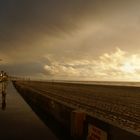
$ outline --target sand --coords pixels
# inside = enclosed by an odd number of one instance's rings
[[[140,134],[140,87],[123,86],[103,85],[91,85],[70,83],[48,82],[22,81],[20,81],[16,83],[27,88],[31,88],[37,91],[45,96],[56,99],[60,102],[64,104],[72,107],[76,109],[80,109],[84,110],[87,114],[116,126],[118,126],[127,130],[133,131],[135,133]]]

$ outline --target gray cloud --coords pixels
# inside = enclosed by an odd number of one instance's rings
[[[140,21],[139,7],[140,1],[138,0],[106,0],[108,1],[102,0],[4,0],[0,0],[0,55],[3,59],[3,64],[5,64],[5,69],[10,69],[14,73],[20,73],[31,74],[32,72],[37,73],[45,73],[43,68],[46,63],[49,67],[53,61],[64,62],[80,60],[85,59],[90,61],[107,52],[113,51],[116,46],[128,51],[138,52],[140,43],[139,41],[140,29],[139,25]],[[46,58],[49,56],[52,56],[54,60]],[[26,70],[19,70],[18,67],[22,67]],[[82,65],[78,66],[82,68]]]
[[[5,43],[6,43],[5,47],[9,47],[8,48],[16,46],[16,43],[20,48],[19,44],[24,44],[24,42],[27,46],[28,44],[32,45],[34,39],[42,38],[42,36],[46,35],[50,35],[57,36],[62,33],[67,33],[65,34],[72,32],[80,27],[82,23],[87,21],[90,19],[96,22],[98,20],[107,18],[111,13],[116,11],[116,9],[122,9],[123,2],[117,2],[109,0],[108,1],[100,0],[92,0],[94,1],[88,0],[89,1],[81,0],[59,0],[61,1],[55,0],[7,0],[5,1],[1,0],[0,3],[1,3],[0,12],[0,42]],[[7,44],[7,42],[13,44]],[[129,3],[129,1],[126,2]],[[1,49],[3,48],[2,46]]]
[[[27,76],[30,77],[35,77],[40,74],[43,73],[45,73],[45,70],[41,68],[45,66],[44,65],[38,62],[29,62],[31,63],[26,62],[28,63],[24,63],[18,64],[20,63],[16,64],[12,64],[8,65],[10,64],[5,64],[1,65],[1,66],[0,68],[4,70],[8,73],[12,75],[26,76],[27,78]]]

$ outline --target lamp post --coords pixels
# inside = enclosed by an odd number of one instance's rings
[[[1,72],[0,74],[0,83],[2,81]],[[0,59],[1,62],[3,60],[1,59]]]

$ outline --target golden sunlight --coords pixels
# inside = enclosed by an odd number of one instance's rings
[[[128,62],[126,63],[122,66],[122,71],[126,73],[132,73],[132,74],[136,72],[135,70],[135,66],[132,64]]]

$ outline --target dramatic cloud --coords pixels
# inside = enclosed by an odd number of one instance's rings
[[[132,54],[130,58],[139,60],[136,54],[140,53],[140,48],[139,50],[140,43],[139,39],[140,33],[140,1],[138,0],[97,0],[0,0],[0,60],[0,68],[6,70],[12,75],[20,75],[36,77],[37,75],[41,77],[59,78],[60,79],[66,77],[70,79],[78,78],[81,79],[97,79],[101,80],[107,78],[108,73],[111,73],[113,79],[117,73],[123,80],[123,77],[127,79],[124,73],[129,73],[134,81],[136,76],[131,76],[137,73],[138,75],[138,66],[130,66],[136,64],[132,62],[123,64],[124,60],[122,57],[127,54],[123,54],[116,58],[117,63],[111,61],[115,54],[111,53],[118,45],[121,51],[116,53],[128,52],[128,54]],[[127,67],[130,69],[126,71]]]
[[[70,79],[74,80],[78,79],[91,80],[100,80],[98,79],[107,80],[131,80],[136,79],[134,80],[139,80],[140,76],[140,55],[134,54],[136,55],[129,54],[119,49],[117,49],[116,52],[113,52],[109,54],[107,53],[104,54],[97,59],[95,60],[86,59],[74,60],[69,62],[65,62],[51,61],[52,63],[49,65],[45,65],[44,68],[46,70],[46,74],[54,77],[66,79]]]

